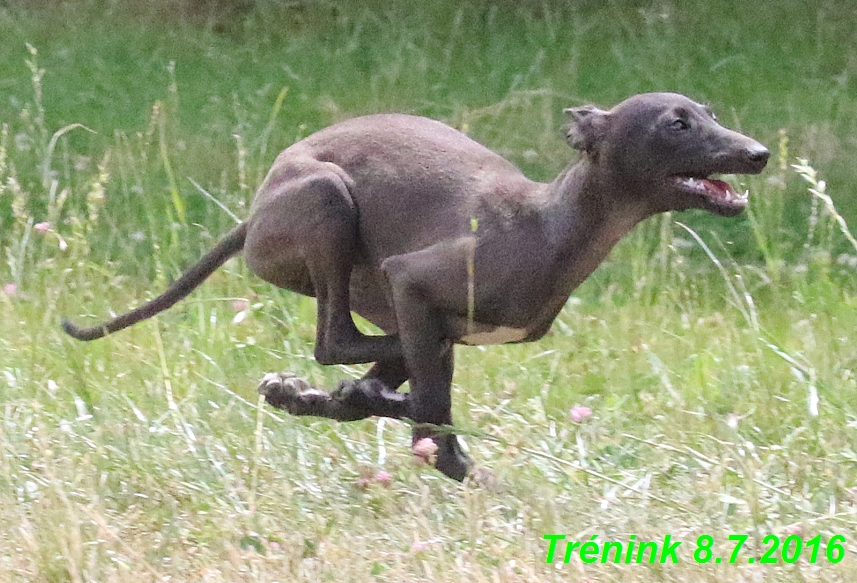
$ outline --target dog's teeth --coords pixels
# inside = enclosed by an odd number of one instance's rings
[[[742,194],[736,191],[730,192],[729,198],[734,201],[743,202],[747,201],[749,196],[749,190],[745,190]]]
[[[702,181],[695,178],[690,177],[682,180],[683,185],[687,188],[692,190],[703,191],[705,190],[705,185]]]

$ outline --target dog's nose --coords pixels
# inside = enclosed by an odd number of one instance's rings
[[[770,153],[768,149],[759,143],[749,146],[746,150],[746,155],[751,162],[758,163],[763,166],[767,163]]]

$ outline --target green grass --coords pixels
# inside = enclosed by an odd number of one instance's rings
[[[831,195],[844,222],[856,225],[857,15],[849,2],[745,4],[739,2],[508,4],[438,2],[429,10],[406,2],[351,4],[257,2],[254,11],[197,13],[183,0],[171,1],[172,12],[108,0],[83,0],[24,9],[0,1],[0,287],[0,334],[0,580],[5,581],[718,581],[851,581],[855,575],[857,456],[857,254],[834,215],[808,187]],[[346,423],[289,417],[259,405],[254,387],[267,371],[291,370],[326,388],[364,367],[320,367],[313,361],[314,301],[271,288],[252,276],[240,260],[231,261],[185,302],[154,320],[89,345],[72,341],[58,330],[61,315],[91,322],[150,298],[229,229],[233,221],[210,197],[240,216],[278,150],[318,128],[361,112],[408,111],[445,119],[507,156],[536,178],[548,179],[573,157],[561,139],[561,108],[590,101],[606,107],[637,91],[677,90],[711,103],[723,122],[763,140],[776,154],[765,174],[746,179],[752,194],[748,216],[729,221],[694,213],[658,217],[640,226],[576,293],[545,340],[529,345],[458,349],[453,412],[474,458],[497,476],[491,487],[453,483],[411,460],[409,426],[398,421]],[[683,540],[679,565],[545,564],[547,532],[601,540]],[[845,561],[767,565],[745,563],[765,550],[764,535],[847,536]],[[731,534],[750,534],[740,565],[693,563],[696,537],[714,535],[717,555],[728,559]],[[790,166],[800,156],[818,172],[813,187]],[[575,424],[568,413],[575,404],[591,407],[593,417]],[[364,482],[382,468],[393,477],[389,486]]]

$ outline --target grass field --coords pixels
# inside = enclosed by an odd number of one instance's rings
[[[226,2],[82,0],[61,3],[0,0],[0,581],[555,581],[846,582],[857,578],[857,251],[844,223],[857,224],[857,8],[846,1],[743,3],[733,1],[524,3],[441,0],[426,8],[405,1],[283,4],[263,0],[234,13]],[[270,288],[233,259],[185,302],[151,321],[89,345],[70,340],[58,327],[64,315],[90,324],[153,297],[232,226],[280,149],[329,123],[367,112],[404,111],[443,119],[513,160],[534,178],[549,179],[574,157],[561,138],[562,108],[589,102],[608,107],[634,92],[676,90],[711,104],[722,122],[764,141],[775,153],[764,175],[746,179],[752,198],[748,214],[732,221],[694,213],[661,216],[639,226],[570,301],[547,338],[535,344],[458,349],[453,411],[473,458],[497,477],[489,486],[455,483],[413,461],[407,424],[377,419],[347,424],[287,416],[259,404],[254,388],[265,371],[291,370],[326,388],[364,367],[319,367],[313,359],[315,301]],[[573,541],[682,541],[677,563],[563,562],[563,542],[552,565],[545,562],[552,532]],[[775,564],[762,563],[771,535],[804,546],[797,557],[774,550]],[[733,535],[749,535],[732,565]],[[571,410],[588,406],[593,415],[577,421]]]

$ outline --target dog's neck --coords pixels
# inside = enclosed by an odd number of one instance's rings
[[[550,240],[556,244],[554,251],[561,292],[570,294],[606,257],[614,246],[633,229],[636,224],[654,214],[642,201],[644,197],[635,198],[634,193],[625,192],[607,177],[601,176],[596,165],[585,154],[581,160],[567,167],[553,182],[546,185],[548,203],[542,210],[544,223],[550,232]]]

